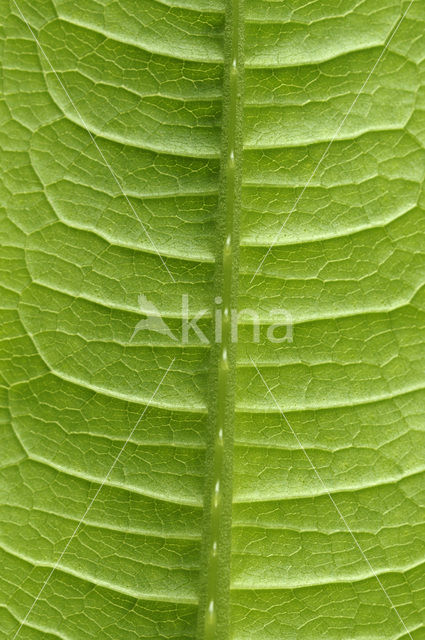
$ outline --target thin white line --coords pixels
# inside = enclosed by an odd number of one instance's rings
[[[67,90],[53,66],[31,27],[15,0],[12,0],[13,3],[29,30],[33,38],[47,62],[50,68],[63,90],[85,129],[104,163],[110,172],[120,191],[135,216],[139,221],[143,230],[157,255],[158,256],[173,282],[175,282],[175,278],[170,271],[158,249],[142,221],[136,212],[128,197],[124,191],[122,186],[116,174],[107,160],[104,154],[100,148],[96,140],[90,131],[83,117],[73,101]]]
[[[333,505],[343,523],[354,542],[386,597],[392,608],[395,612],[408,636],[412,640],[413,639],[406,625],[400,615],[396,607],[393,603],[385,588],[366,555],[356,537],[352,531],[321,476],[312,461],[309,455],[289,421],[281,408],[274,395],[256,364],[250,356],[250,360],[257,372],[281,415],[285,421],[300,448],[304,454],[313,471]]]
[[[68,541],[46,579],[12,639],[15,640],[23,626],[27,620],[48,583],[58,566],[74,538],[78,532],[84,520],[100,492],[110,476],[125,448],[140,423],[151,403],[156,395],[164,380],[174,363],[175,359],[174,357],[173,359],[146,405],[131,431],[127,439],[121,448],[118,454],[114,460],[110,468],[89,504]]]
[[[386,43],[382,51],[368,75],[343,119],[319,160],[310,177],[297,198],[292,208],[287,215],[281,227],[274,238],[266,253],[263,257],[250,281],[251,284],[272,249],[275,245],[285,225],[297,206],[302,197],[328,153],[331,147],[354,107],[376,68],[380,62],[395,35],[414,1],[415,0],[411,0],[404,14],[400,17],[393,30],[389,35]]]

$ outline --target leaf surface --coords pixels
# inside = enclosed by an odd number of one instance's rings
[[[37,3],[1,0],[2,34],[1,136],[2,338],[1,386],[2,460],[0,475],[0,638],[116,640],[425,640],[424,551],[424,276],[425,15],[422,1],[382,0],[327,2],[238,0],[43,0]],[[270,334],[278,313],[293,324],[292,342],[281,328]],[[183,340],[182,325],[200,313],[199,330]],[[226,317],[242,309],[235,344]],[[222,340],[216,341],[218,322],[222,323]]]

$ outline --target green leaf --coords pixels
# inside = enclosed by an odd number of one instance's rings
[[[0,130],[2,344],[0,378],[2,437],[0,482],[0,638],[24,640],[425,640],[424,510],[425,380],[424,214],[425,134],[425,16],[422,0],[342,0],[338,2],[288,0],[0,0],[2,27]]]

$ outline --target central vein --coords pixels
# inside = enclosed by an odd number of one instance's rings
[[[204,577],[200,603],[200,615],[199,638],[203,640],[225,640],[228,636],[232,494],[233,429],[236,350],[232,325],[236,321],[238,268],[240,195],[241,189],[243,82],[243,31],[242,0],[227,0],[225,36],[225,65],[223,115],[223,130],[218,225],[220,244],[218,251],[216,283],[216,303],[221,309],[220,314],[215,316],[215,335],[217,343],[213,348],[212,359],[215,373],[213,377],[210,407],[210,422],[211,428],[206,506],[206,519],[204,541]]]

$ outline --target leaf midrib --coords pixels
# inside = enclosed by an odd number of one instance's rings
[[[232,487],[233,427],[235,408],[236,347],[232,339],[231,318],[237,307],[238,256],[239,252],[239,224],[241,201],[243,78],[243,0],[227,0],[225,19],[223,113],[220,184],[217,227],[218,233],[217,261],[215,285],[215,309],[219,309],[219,315],[215,314],[214,329],[221,320],[222,331],[220,338],[212,348],[211,363],[211,384],[209,408],[210,426],[206,465],[205,518],[203,540],[203,561],[201,569],[198,636],[199,640],[227,640],[229,633],[229,612]]]

